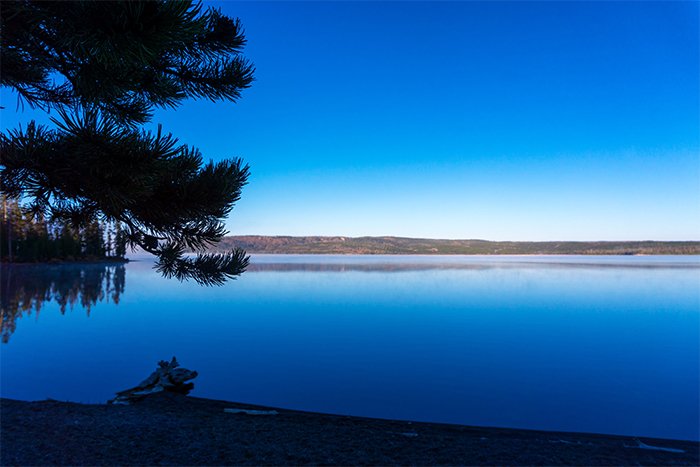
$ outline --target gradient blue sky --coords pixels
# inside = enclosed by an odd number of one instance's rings
[[[699,4],[695,2],[463,2],[425,3],[323,2],[295,3],[209,2],[242,19],[248,40],[246,55],[257,65],[256,81],[237,104],[190,101],[175,111],[158,111],[154,120],[186,143],[199,147],[207,158],[242,157],[251,165],[252,177],[227,224],[232,234],[311,235],[389,235],[443,238],[479,238],[497,240],[571,240],[700,239],[700,181]],[[29,110],[17,114],[11,104],[2,113],[3,129],[37,116]]]

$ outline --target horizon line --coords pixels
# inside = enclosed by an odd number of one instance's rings
[[[345,235],[296,235],[274,234],[229,234],[224,235],[224,237],[264,237],[287,238],[306,238],[310,237],[321,238],[344,238],[353,239],[376,238],[386,238],[420,240],[468,241],[495,242],[542,243],[562,243],[560,242],[575,243],[608,242],[608,243],[619,242],[662,242],[666,243],[673,242],[696,242],[700,243],[700,239],[666,240],[657,240],[651,239],[633,240],[629,239],[625,240],[605,240],[601,239],[593,240],[490,240],[478,238],[448,238],[426,237],[415,237],[395,235],[363,235],[359,236]]]

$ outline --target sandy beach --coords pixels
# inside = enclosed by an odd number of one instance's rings
[[[1,442],[0,460],[3,465],[311,465],[679,465],[698,465],[700,458],[700,443],[695,442],[592,434],[547,432],[384,420],[301,412],[169,394],[158,394],[132,405],[89,405],[48,400],[32,402],[1,399]],[[231,413],[224,409],[262,410],[263,414]]]

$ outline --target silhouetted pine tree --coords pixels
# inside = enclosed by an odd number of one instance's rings
[[[31,122],[26,127],[3,133],[0,139],[2,190],[6,195],[27,200],[30,210],[47,214],[51,221],[68,221],[76,228],[83,228],[95,219],[122,224],[124,230],[119,240],[158,255],[158,270],[180,279],[193,278],[203,284],[218,284],[241,273],[249,263],[244,251],[236,249],[224,254],[200,254],[193,259],[182,255],[187,248],[202,252],[209,245],[219,241],[225,233],[223,221],[237,201],[248,178],[248,167],[238,159],[205,163],[198,149],[180,144],[170,133],[141,131],[138,126],[150,120],[154,107],[175,108],[186,98],[235,101],[253,80],[253,67],[241,54],[245,41],[240,22],[190,0],[109,2],[80,1],[60,2],[22,0],[0,3],[2,85],[12,88],[29,105],[47,110],[56,109],[53,128]]]
[[[123,258],[126,254],[127,244],[127,240],[126,235],[122,228],[120,223],[116,223],[115,228],[115,247],[114,252],[116,257]]]
[[[112,235],[112,230],[110,226],[107,226],[106,233],[105,252],[106,256],[111,257],[113,252],[113,251],[112,242],[113,244]]]
[[[85,256],[90,257],[100,258],[105,256],[104,237],[103,230],[97,221],[93,221],[87,225],[87,226],[83,231],[83,251]]]
[[[80,256],[80,243],[77,235],[72,227],[69,224],[65,223],[61,225],[60,231],[60,235],[57,239],[58,247],[58,258],[66,260],[74,260]]]

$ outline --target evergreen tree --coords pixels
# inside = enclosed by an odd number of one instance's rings
[[[103,233],[101,227],[97,221],[92,221],[83,231],[83,240],[82,238],[83,252],[84,256],[91,258],[100,258],[104,256]]]
[[[0,224],[0,258],[11,261],[13,260],[12,255],[12,244],[13,240],[12,231],[12,227],[10,215],[11,206],[9,198],[0,192],[0,200],[2,203],[3,216],[2,221]]]
[[[0,248],[0,252],[2,252],[2,258],[10,261],[17,260],[21,261],[21,251],[27,232],[25,226],[25,219],[21,211],[17,200],[3,195],[3,216],[2,229],[0,237],[2,248]]]
[[[58,246],[58,258],[68,260],[73,260],[79,257],[80,253],[80,249],[79,242],[73,230],[69,224],[65,223],[61,225],[60,234],[57,240]]]
[[[126,254],[127,244],[127,240],[126,235],[122,228],[121,229],[121,224],[117,222],[115,228],[115,256],[119,258],[124,258]]]
[[[193,1],[47,2],[25,0],[0,3],[1,48],[0,84],[11,88],[29,105],[47,110],[55,109],[54,128],[33,123],[0,135],[2,191],[9,196],[28,200],[31,212],[47,214],[54,221],[67,221],[77,228],[85,228],[95,219],[122,224],[124,245],[138,246],[158,256],[157,268],[166,275],[181,279],[193,278],[202,284],[218,284],[241,273],[249,263],[244,251],[236,249],[224,254],[200,254],[194,258],[183,256],[186,249],[202,252],[225,235],[223,220],[238,200],[248,177],[248,167],[239,159],[205,163],[198,149],[184,145],[159,127],[155,134],[138,128],[150,120],[154,108],[174,108],[187,98],[235,101],[252,82],[254,68],[241,54],[245,41],[240,22]]]
[[[53,246],[54,243],[50,236],[48,225],[42,213],[39,213],[33,221],[31,221],[31,228],[36,233],[37,243],[36,249],[37,253],[35,261],[46,261],[53,258],[55,254]]]
[[[49,222],[40,214],[34,214],[23,209],[16,200],[2,197],[3,220],[0,224],[0,239],[12,238],[11,245],[0,241],[0,260],[12,262],[30,262],[58,260],[68,260],[103,259],[109,257],[124,259],[126,252],[126,239],[121,228],[117,225],[114,255],[110,255],[110,242],[107,224],[94,220],[86,226],[76,230],[71,223],[60,219]]]
[[[105,252],[106,256],[111,257],[113,252],[112,243],[113,243],[112,238],[112,231],[110,227],[108,225],[107,230],[106,240],[105,247]]]

